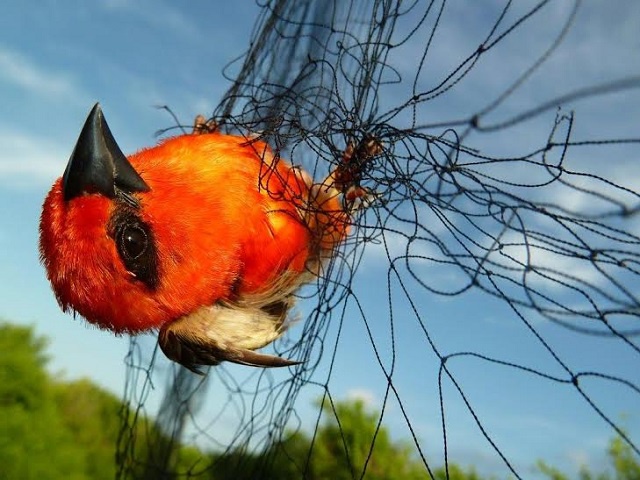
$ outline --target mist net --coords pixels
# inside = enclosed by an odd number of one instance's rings
[[[530,478],[537,457],[552,461],[582,452],[587,462],[595,445],[604,453],[607,439],[618,435],[635,456],[640,454],[640,344],[639,270],[640,266],[640,65],[637,54],[637,6],[610,8],[604,2],[554,1],[359,1],[265,0],[244,54],[224,70],[231,85],[211,116],[221,131],[262,138],[281,156],[321,180],[349,157],[357,167],[351,180],[371,194],[353,217],[350,236],[316,278],[298,292],[296,323],[271,349],[302,363],[284,369],[261,369],[221,364],[200,377],[161,358],[153,338],[141,337],[131,341],[117,458],[120,478],[215,478],[221,472],[237,472],[237,478],[264,478],[278,458],[289,458],[295,478],[320,478],[311,469],[319,429],[329,417],[343,434],[338,445],[351,465],[352,478],[377,478],[372,471],[378,434],[368,438],[364,461],[356,461],[336,404],[346,398],[357,398],[376,415],[377,429],[405,442],[426,479],[439,468],[468,464],[501,477]],[[299,462],[289,450],[297,431],[311,439]],[[372,140],[381,147],[372,156],[357,153]],[[191,445],[211,454],[185,458],[184,449]]]

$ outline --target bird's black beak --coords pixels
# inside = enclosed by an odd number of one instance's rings
[[[97,193],[114,199],[117,190],[130,194],[136,192],[150,191],[149,187],[129,162],[118,146],[104,118],[100,105],[96,103],[89,114],[64,172],[62,184],[64,200],[68,201],[83,194]]]

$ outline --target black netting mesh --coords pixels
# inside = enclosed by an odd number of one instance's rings
[[[633,47],[624,43],[607,58],[592,58],[585,49],[601,35],[623,36],[634,11],[614,11],[603,2],[555,1],[344,1],[266,0],[245,53],[224,72],[232,84],[212,116],[224,132],[258,134],[283,156],[321,180],[338,165],[347,146],[376,138],[384,151],[361,165],[360,185],[376,193],[371,205],[354,216],[352,234],[317,280],[299,292],[299,322],[275,347],[277,352],[304,362],[288,369],[264,370],[222,364],[202,378],[168,363],[154,352],[155,338],[132,339],[125,398],[130,408],[123,415],[118,457],[121,478],[212,478],[222,465],[248,469],[242,458],[299,429],[312,435],[320,422],[320,408],[313,400],[321,397],[329,406],[366,376],[382,413],[380,422],[412,442],[428,479],[436,466],[478,460],[464,449],[472,443],[497,474],[528,478],[534,458],[522,458],[520,452],[541,443],[550,434],[569,448],[580,448],[579,419],[589,418],[605,435],[619,435],[640,455],[640,439],[624,429],[623,410],[640,404],[640,371],[639,322],[640,223],[638,219],[640,66],[637,56],[623,57]],[[175,450],[180,443],[226,453],[176,469]],[[261,478],[275,452],[251,463],[252,478]],[[593,15],[611,16],[610,31],[593,30]],[[567,422],[556,430],[526,419],[547,419],[551,425],[559,417]],[[148,401],[151,388],[165,392],[161,404]],[[157,418],[158,428],[139,424],[142,414]],[[345,372],[352,370],[353,384],[344,385]],[[303,463],[295,466],[303,479],[307,471]],[[352,474],[365,479],[366,465]]]

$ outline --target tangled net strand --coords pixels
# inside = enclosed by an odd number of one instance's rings
[[[589,129],[591,106],[639,102],[640,76],[628,72],[585,85],[578,81],[552,93],[535,85],[555,85],[553,67],[572,33],[584,21],[582,1],[497,2],[493,7],[449,1],[352,1],[273,0],[264,2],[246,52],[225,69],[231,86],[212,116],[224,132],[259,136],[279,154],[321,179],[341,164],[345,151],[374,138],[383,148],[374,158],[352,157],[358,162],[356,183],[374,194],[370,205],[354,214],[352,234],[315,282],[300,291],[300,323],[275,346],[277,352],[304,362],[287,370],[256,370],[220,365],[201,378],[148,354],[146,339],[132,339],[118,457],[121,479],[142,465],[149,479],[171,474],[186,478],[216,469],[216,464],[196,464],[190,471],[171,472],[171,450],[182,442],[191,442],[241,457],[283,438],[287,430],[319,428],[322,411],[307,407],[309,397],[319,394],[336,416],[334,401],[344,393],[335,372],[344,366],[346,350],[354,349],[378,381],[381,411],[378,426],[393,415],[412,439],[429,477],[437,465],[460,460],[465,435],[460,435],[460,420],[479,436],[503,471],[522,479],[522,459],[514,458],[513,442],[480,404],[485,389],[513,393],[525,418],[539,400],[538,387],[553,388],[559,402],[577,399],[640,456],[637,432],[626,431],[602,388],[639,401],[639,376],[628,373],[624,366],[639,360],[640,304],[636,293],[640,271],[640,195],[632,183],[640,138],[621,121],[596,133]],[[131,411],[155,417],[163,436],[133,437],[137,417]],[[517,332],[523,348],[501,344],[491,333]],[[479,25],[466,32],[452,27],[462,15],[477,16]],[[593,358],[578,357],[567,342],[593,346]],[[148,404],[149,389],[166,383],[160,405]],[[536,35],[544,35],[543,48],[520,51]],[[598,358],[603,348],[616,348],[620,359]],[[481,81],[494,68],[495,85]],[[494,385],[499,373],[514,383]],[[433,425],[427,437],[423,426],[426,416]],[[274,460],[265,455],[256,470]],[[135,442],[148,442],[143,454]],[[366,465],[353,478],[365,477]]]

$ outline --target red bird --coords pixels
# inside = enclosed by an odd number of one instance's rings
[[[88,117],[62,178],[57,180],[45,199],[40,222],[40,255],[58,301],[64,311],[74,310],[91,323],[119,334],[159,329],[159,345],[169,358],[197,372],[197,365],[214,365],[223,360],[257,366],[285,366],[296,362],[254,351],[283,335],[295,291],[313,276],[347,234],[349,217],[339,200],[341,192],[333,186],[332,175],[324,183],[313,185],[308,174],[275,157],[264,142],[218,133],[188,134],[166,139],[157,146],[137,152],[127,159],[117,145],[97,103]]]

